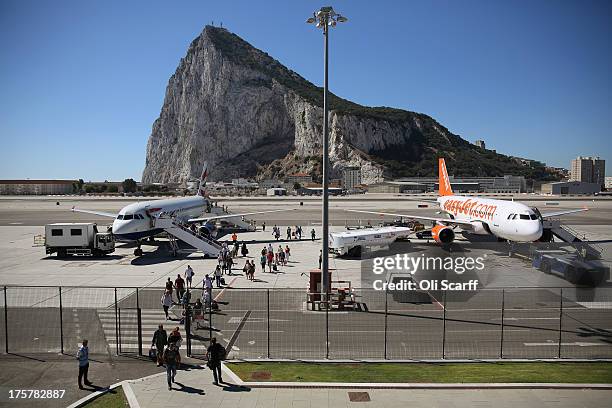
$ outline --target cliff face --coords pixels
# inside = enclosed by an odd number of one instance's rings
[[[147,143],[146,164],[143,174],[143,182],[181,182],[198,176],[205,160],[209,162],[210,180],[225,180],[235,177],[283,177],[286,172],[307,171],[320,178],[322,134],[322,90],[225,29],[208,26],[191,44],[186,55],[169,81],[160,115],[153,125],[152,133]],[[329,116],[332,176],[338,176],[345,166],[360,166],[364,184],[380,181],[383,175],[410,175],[413,164],[420,163],[426,170],[436,154],[448,154],[452,160],[458,148],[477,154],[484,153],[453,134],[426,115],[388,108],[367,108],[331,95]],[[425,173],[432,173],[437,170],[433,164]]]

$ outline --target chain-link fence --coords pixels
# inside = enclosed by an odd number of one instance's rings
[[[88,339],[91,353],[128,354],[147,354],[155,331],[160,323],[169,332],[177,326],[183,338],[181,349],[194,357],[204,357],[212,336],[227,348],[229,358],[258,359],[380,359],[409,360],[435,359],[558,358],[612,358],[612,288],[513,288],[472,291],[441,291],[388,293],[372,290],[353,290],[353,307],[344,307],[338,302],[315,308],[309,301],[304,289],[213,289],[210,298],[212,307],[196,308],[194,302],[204,296],[202,289],[191,289],[191,302],[187,308],[180,304],[178,294],[173,294],[174,303],[167,319],[160,303],[164,288],[63,287],[21,287],[3,287],[0,315],[0,341],[4,340],[4,351],[10,353],[74,353],[82,339]]]

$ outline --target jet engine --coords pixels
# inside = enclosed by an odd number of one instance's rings
[[[440,225],[436,225],[431,229],[433,239],[439,243],[445,244],[449,244],[453,242],[455,238],[455,234],[452,228],[448,226]]]

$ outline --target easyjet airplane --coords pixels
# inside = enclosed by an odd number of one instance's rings
[[[215,225],[213,221],[221,219],[230,219],[250,215],[283,211],[291,211],[287,209],[232,214],[207,216],[205,213],[210,204],[205,192],[206,179],[208,174],[206,162],[200,178],[198,191],[195,196],[156,200],[152,200],[129,204],[121,209],[118,214],[72,208],[74,212],[88,213],[106,217],[113,218],[112,231],[118,241],[130,242],[135,241],[139,246],[133,253],[138,256],[142,255],[142,250],[140,249],[141,241],[147,238],[153,237],[163,232],[161,228],[155,228],[154,219],[162,215],[169,215],[184,223],[205,223],[199,231],[214,236],[215,230]]]
[[[500,239],[516,242],[531,242],[539,240],[543,233],[543,219],[587,210],[586,208],[569,210],[564,210],[541,214],[537,208],[531,208],[521,202],[456,195],[452,191],[444,159],[439,157],[439,196],[436,200],[440,207],[441,211],[447,217],[428,217],[405,214],[399,214],[354,210],[346,210],[354,212],[386,215],[418,220],[432,221],[434,225],[431,230],[432,236],[436,241],[445,244],[453,242],[455,235],[454,228],[458,227],[469,232],[480,235],[492,235]]]

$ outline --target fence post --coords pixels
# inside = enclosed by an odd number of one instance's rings
[[[269,360],[270,356],[270,293],[268,288],[267,290],[267,357]]]
[[[384,358],[386,361],[387,357],[387,343],[388,323],[388,291],[389,290],[385,291],[385,307],[384,328]]]
[[[118,308],[117,293],[117,289],[115,286],[114,291],[114,299],[115,319],[115,323],[116,351],[116,355],[119,355],[119,341],[118,312]]]
[[[329,359],[329,322],[328,318],[329,314],[328,315],[330,305],[329,300],[329,293],[326,293],[325,296],[326,301],[325,304],[325,313],[326,333],[326,359]]]
[[[137,287],[136,290],[136,305],[137,309],[140,309],[139,300],[139,291]]]
[[[7,288],[8,287],[4,286],[4,313],[5,333],[5,351],[8,355],[9,352],[8,339],[8,313],[7,292]]]
[[[212,335],[212,329],[213,331],[212,324],[212,292],[211,290],[209,305],[209,343],[210,343],[213,336]],[[209,289],[204,289],[207,290]]]
[[[141,309],[137,307],[137,325],[138,345],[138,355],[142,357],[142,326]]]
[[[64,350],[63,331],[63,316],[62,309],[63,311],[62,296],[62,287],[60,286],[58,287],[59,291],[59,308],[60,328],[60,346],[61,354],[64,354]]]
[[[561,357],[562,327],[563,303],[563,288],[561,288],[560,291],[560,296],[559,317],[559,332],[558,353],[558,358],[560,359]]]
[[[442,359],[445,359],[445,347],[446,327],[446,291],[447,293],[446,289],[444,292],[443,301],[443,334],[442,355]]]
[[[504,321],[505,301],[505,289],[502,289],[501,313],[501,326],[500,347],[500,359],[503,358],[503,352],[504,332]]]

